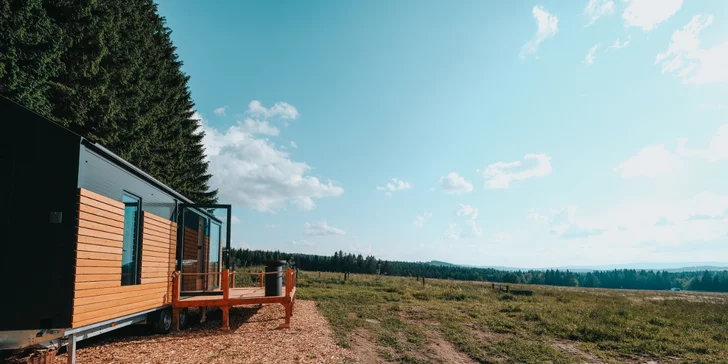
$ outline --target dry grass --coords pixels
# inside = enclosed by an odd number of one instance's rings
[[[281,305],[250,306],[236,307],[231,310],[231,330],[227,332],[220,331],[219,311],[210,313],[207,322],[195,325],[191,329],[165,335],[148,335],[142,327],[130,328],[100,339],[81,342],[77,354],[78,363],[261,363],[337,363],[348,361],[347,353],[333,341],[328,323],[318,312],[313,301],[297,300],[291,329],[276,329],[283,319],[284,311]],[[66,363],[66,354],[56,356],[56,364]]]
[[[352,274],[346,282],[340,273],[302,273],[298,281],[299,297],[316,300],[318,307],[331,324],[336,342],[356,353],[366,347],[366,362],[439,363],[474,361],[482,363],[643,363],[728,362],[728,295],[694,292],[646,291],[594,289],[523,285],[511,285],[511,289],[532,290],[533,296],[518,296],[496,291],[483,282],[468,282],[428,279],[425,287],[412,278]]]

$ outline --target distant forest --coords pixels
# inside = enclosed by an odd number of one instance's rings
[[[627,269],[587,272],[587,273],[556,270],[548,270],[508,271],[489,268],[475,268],[452,265],[440,265],[418,262],[405,262],[380,260],[370,256],[347,254],[342,251],[336,252],[331,256],[286,253],[277,251],[270,251],[239,249],[232,249],[231,260],[234,267],[261,266],[265,260],[286,260],[293,266],[302,270],[313,271],[379,274],[394,276],[415,276],[428,278],[531,284],[562,286],[626,289],[665,290],[676,288],[701,291],[728,292],[728,271],[715,271],[675,272]]]

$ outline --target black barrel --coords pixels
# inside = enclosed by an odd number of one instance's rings
[[[283,260],[267,260],[269,261],[264,261],[266,274],[265,281],[265,296],[279,296],[283,295],[282,291],[283,275],[282,267],[287,263]],[[272,273],[277,272],[277,275]]]

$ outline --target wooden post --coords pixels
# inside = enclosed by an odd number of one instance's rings
[[[423,275],[422,280],[423,287],[425,284],[425,278]]]
[[[179,320],[180,312],[180,308],[174,308],[173,306],[172,313],[172,332],[176,332],[180,331],[180,324]]]
[[[229,297],[229,270],[227,269],[223,269],[222,274],[221,280],[223,295],[223,299],[228,301]]]
[[[263,288],[264,286],[264,273],[262,270],[259,274],[259,282],[260,288]]]
[[[222,330],[230,330],[229,321],[229,313],[230,307],[226,305],[227,306],[221,306],[220,308],[222,312]]]
[[[285,295],[286,297],[290,297],[291,289],[291,272],[290,268],[286,268],[285,273],[286,284],[285,285]],[[288,313],[288,309],[287,307],[287,311]]]
[[[234,288],[235,288],[235,278],[236,272],[234,271],[232,272],[231,273],[231,287]]]
[[[172,292],[172,297],[171,299],[173,304],[181,299],[180,298],[180,287],[181,289],[180,282],[181,272],[179,271],[174,271],[172,277],[173,275]]]

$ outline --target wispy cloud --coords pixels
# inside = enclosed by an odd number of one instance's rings
[[[384,191],[386,196],[391,196],[393,192],[409,189],[411,188],[411,184],[405,181],[396,178],[392,178],[390,182],[383,186],[376,186],[376,190],[380,191]]]
[[[594,62],[595,58],[595,54],[600,44],[596,44],[588,50],[584,60],[584,65],[585,63],[586,67],[590,67]]]
[[[682,7],[683,0],[625,0],[628,4],[622,15],[626,26],[629,27],[639,27],[646,31],[654,29],[658,24],[663,22],[671,17]]]
[[[254,100],[249,103],[247,112],[251,115],[264,118],[264,119],[275,118],[279,118],[285,120],[292,120],[299,117],[299,113],[295,107],[285,102],[278,102],[269,108],[264,107],[259,100]]]
[[[629,45],[631,40],[631,36],[629,36],[627,40],[621,43],[619,37],[613,44],[608,47],[607,47],[606,51],[610,51],[612,49],[618,50],[623,48]]]
[[[299,240],[293,240],[291,243],[294,245],[313,246],[317,244],[315,242],[311,242],[307,240],[303,239]]]
[[[329,236],[336,235],[340,236],[347,235],[345,231],[341,229],[333,227],[328,224],[326,220],[323,220],[317,223],[312,223],[306,222],[304,225],[304,234],[308,236]]]
[[[456,213],[457,216],[462,216],[467,217],[466,224],[469,225],[474,236],[481,237],[483,233],[483,229],[478,227],[476,221],[479,213],[479,209],[468,205],[460,204],[460,207]]]
[[[711,138],[711,140],[708,145],[704,148],[691,149],[686,146],[687,142],[686,138],[679,139],[678,155],[688,157],[696,156],[710,162],[714,162],[725,159],[728,159],[728,124],[721,125],[716,132]]]
[[[588,27],[594,24],[599,18],[613,14],[615,10],[615,5],[613,0],[589,0],[583,12],[590,20],[584,27]]]
[[[526,154],[523,161],[529,164],[527,166],[523,166],[521,161],[507,162],[498,162],[488,165],[483,172],[485,180],[485,187],[493,189],[504,189],[509,188],[512,181],[523,180],[536,177],[544,177],[552,173],[552,167],[550,162],[551,158],[545,154]]]
[[[617,166],[613,170],[621,175],[622,178],[645,177],[653,178],[667,175],[682,165],[681,161],[676,155],[665,148],[664,144],[645,147],[635,155],[628,158]]]
[[[701,48],[701,42],[698,37],[701,32],[712,24],[714,19],[713,15],[695,15],[688,24],[674,32],[667,51],[657,54],[655,64],[661,63],[663,73],[675,73],[685,83],[700,84],[728,82],[728,41],[710,48]]]
[[[228,106],[222,106],[224,107],[220,107],[213,110],[214,114],[218,115],[219,116],[225,116],[226,114],[226,108],[227,110]]]
[[[459,194],[471,192],[473,189],[472,183],[466,180],[461,176],[454,172],[452,172],[447,175],[440,178],[439,182],[441,187],[446,193],[453,194]]]
[[[428,212],[425,212],[421,215],[417,215],[413,223],[416,227],[422,228],[426,222],[430,220],[432,217],[432,213]]]
[[[519,58],[524,59],[531,55],[536,55],[539,45],[547,39],[553,37],[558,31],[558,18],[545,10],[543,6],[534,6],[532,10],[532,14],[537,23],[537,33],[522,47]]]

